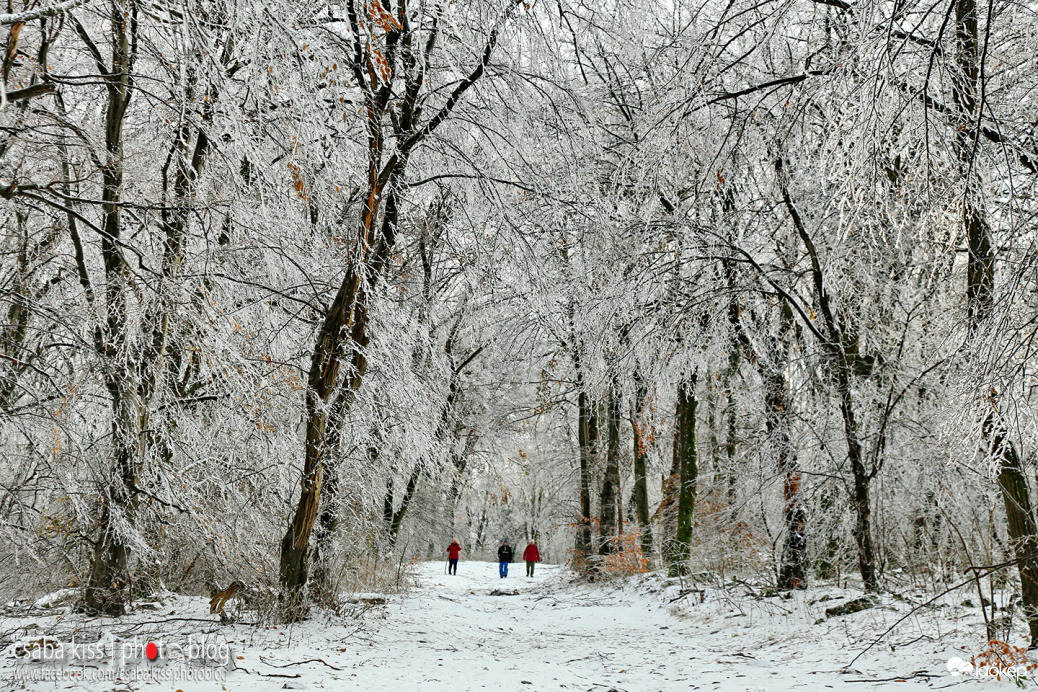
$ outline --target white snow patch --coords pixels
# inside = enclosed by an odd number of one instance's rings
[[[46,595],[40,598],[33,603],[33,608],[48,608],[60,603],[64,603],[75,599],[77,592],[75,589],[68,588],[59,590]]]

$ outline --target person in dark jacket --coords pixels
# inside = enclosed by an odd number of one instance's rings
[[[506,539],[498,550],[499,566],[500,578],[506,578],[508,574],[508,566],[513,558],[513,550]]]
[[[541,561],[538,549],[534,541],[532,539],[525,549],[523,555],[523,559],[526,563],[526,576],[532,578],[534,575],[534,567],[536,563]]]
[[[449,563],[448,573],[455,575],[457,574],[457,569],[461,548],[460,544],[454,539],[451,544],[448,546],[447,551]]]

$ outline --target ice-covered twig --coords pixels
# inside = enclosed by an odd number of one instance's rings
[[[89,0],[66,0],[57,4],[17,13],[10,13],[0,14],[0,25],[8,25],[24,23],[36,19],[53,16],[57,15],[89,2]]]

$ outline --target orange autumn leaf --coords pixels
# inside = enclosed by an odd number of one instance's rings
[[[402,26],[382,5],[380,0],[370,0],[367,4],[367,12],[371,21],[387,33],[392,30],[401,30]]]
[[[308,200],[309,198],[301,169],[296,165],[292,163],[288,163],[287,166],[292,173],[294,184],[294,188],[301,199]]]

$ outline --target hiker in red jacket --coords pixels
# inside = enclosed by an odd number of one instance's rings
[[[534,567],[536,563],[541,561],[538,549],[534,541],[532,539],[525,549],[523,554],[523,558],[526,562],[526,573],[527,577],[534,577]]]
[[[455,575],[457,574],[457,566],[459,559],[460,552],[462,549],[459,543],[454,539],[451,544],[448,546],[447,551],[449,563],[448,573]]]

